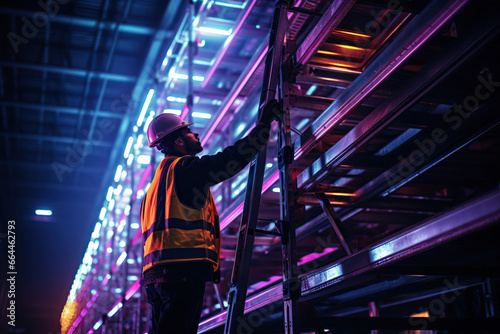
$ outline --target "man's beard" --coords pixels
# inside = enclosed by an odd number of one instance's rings
[[[197,153],[200,153],[203,149],[200,142],[189,142],[188,147],[189,151]]]

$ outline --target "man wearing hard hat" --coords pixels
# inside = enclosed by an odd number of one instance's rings
[[[149,126],[147,135],[150,147],[155,147],[165,155],[142,202],[140,215],[144,247],[143,270],[143,281],[146,287],[148,302],[153,306],[149,334],[164,333],[186,334],[196,333],[202,309],[206,281],[218,283],[220,279],[219,259],[221,243],[218,213],[209,188],[237,174],[245,167],[268,140],[271,121],[276,118],[279,105],[276,100],[272,100],[265,107],[256,125],[248,135],[215,155],[195,156],[203,150],[197,133],[193,133],[188,127],[194,123],[186,123],[180,118],[171,114],[161,114],[154,118]]]

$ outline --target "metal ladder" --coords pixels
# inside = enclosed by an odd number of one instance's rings
[[[237,327],[243,316],[248,285],[249,267],[253,249],[258,217],[266,159],[267,143],[257,154],[251,162],[247,184],[243,211],[240,224],[239,233],[230,287],[228,294],[228,305],[226,322],[224,330],[225,334],[237,334]],[[262,113],[264,107],[271,99],[275,98],[280,72],[287,22],[287,1],[278,0],[275,5],[269,42],[269,47],[265,63],[264,78],[260,99],[259,113]]]
[[[298,278],[296,247],[296,235],[294,219],[297,193],[292,171],[293,153],[291,138],[289,103],[290,92],[294,88],[285,81],[291,71],[283,63],[285,56],[285,38],[288,21],[287,14],[288,0],[278,0],[275,6],[264,73],[264,79],[260,99],[259,112],[261,113],[266,103],[276,96],[277,88],[284,111],[279,120],[278,147],[278,158],[280,189],[280,220],[275,222],[280,233],[257,229],[258,216],[266,161],[267,143],[251,162],[247,184],[243,211],[240,224],[239,233],[230,287],[228,294],[228,306],[224,334],[236,334],[239,326],[243,320],[245,302],[247,291],[250,265],[256,233],[265,233],[280,236],[282,245],[283,271],[284,333],[290,334],[300,333],[299,319],[299,309],[300,285]],[[339,239],[349,255],[356,250],[351,240],[342,236],[347,234],[323,190],[319,188],[315,191],[319,202]]]

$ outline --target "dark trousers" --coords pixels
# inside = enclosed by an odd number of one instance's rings
[[[152,307],[152,315],[150,321],[149,334],[166,334],[170,333],[177,334],[196,334],[201,314],[205,289],[205,282],[161,282],[159,283],[153,283],[146,286],[147,298]]]

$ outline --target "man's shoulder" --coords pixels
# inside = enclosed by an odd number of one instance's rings
[[[179,163],[177,163],[176,167],[180,167],[181,168],[190,166],[193,163],[200,160],[201,159],[197,156],[183,156],[185,157],[181,157]]]

